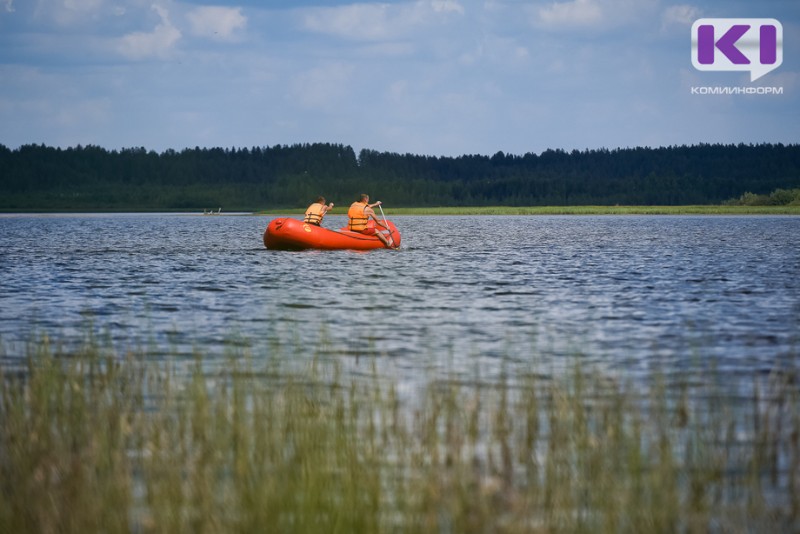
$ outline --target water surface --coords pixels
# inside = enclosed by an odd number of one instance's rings
[[[724,377],[745,377],[795,364],[800,338],[800,217],[714,216],[393,216],[404,238],[401,251],[271,251],[263,249],[262,233],[271,217],[233,215],[95,214],[91,215],[0,215],[0,338],[6,363],[25,355],[25,342],[45,332],[64,343],[79,342],[90,332],[105,337],[121,350],[146,350],[154,358],[179,358],[201,352],[208,361],[221,360],[232,345],[259,355],[282,350],[298,358],[319,354],[347,360],[375,357],[413,378],[439,369],[465,374],[563,364],[576,358],[622,374],[660,366],[672,371],[705,369]],[[344,224],[344,216],[328,216],[324,225],[335,229]]]

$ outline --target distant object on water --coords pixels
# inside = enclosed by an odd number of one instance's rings
[[[217,215],[221,214],[221,206],[216,212],[212,209],[208,210],[204,209],[203,214],[204,215]]]

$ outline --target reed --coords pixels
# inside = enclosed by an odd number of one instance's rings
[[[392,208],[391,215],[800,215],[800,206],[745,206],[723,205],[690,205],[688,206],[545,206],[523,207],[500,206],[492,207],[451,207],[429,208]]]
[[[391,216],[402,215],[424,216],[429,215],[589,215],[800,215],[800,205],[761,206],[755,205],[687,205],[683,206],[521,206],[517,207],[511,206],[410,207],[391,207],[386,210]],[[284,215],[295,216],[303,214],[302,210],[283,210],[281,211],[262,211],[258,214]],[[346,214],[346,208],[335,208],[329,213],[341,215]]]
[[[24,368],[0,375],[0,532],[224,532],[247,531],[304,532],[693,532],[796,531],[800,525],[797,484],[800,480],[800,418],[796,377],[790,371],[756,383],[748,398],[729,397],[707,383],[668,383],[658,371],[637,385],[577,365],[562,376],[502,373],[496,379],[467,382],[452,377],[433,378],[410,394],[373,366],[367,376],[346,374],[340,361],[319,356],[301,366],[285,364],[289,356],[279,354],[258,358],[233,350],[222,370],[207,371],[199,354],[188,373],[171,364],[148,362],[134,354],[116,355],[93,344],[64,355],[45,338],[30,345]]]

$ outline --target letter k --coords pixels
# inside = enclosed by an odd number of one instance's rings
[[[714,25],[700,25],[698,28],[698,63],[703,64],[714,64],[715,47],[721,52],[735,65],[750,64],[748,59],[735,45],[738,40],[750,29],[750,25],[733,25],[728,30],[718,41],[714,41]]]

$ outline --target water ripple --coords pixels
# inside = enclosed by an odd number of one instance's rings
[[[411,373],[424,373],[428,366],[451,366],[469,374],[476,363],[504,361],[518,364],[581,356],[611,369],[631,369],[656,363],[680,370],[713,361],[715,368],[734,373],[759,372],[797,357],[800,327],[800,217],[396,217],[405,244],[400,251],[332,251],[276,252],[259,246],[268,217],[200,217],[181,215],[90,215],[0,217],[3,240],[0,258],[0,342],[19,345],[44,328],[82,340],[87,326],[114,331],[115,341],[127,345],[167,342],[171,354],[193,354],[199,347],[223,350],[231,344],[269,352],[274,345],[312,347],[332,357],[392,357]],[[330,216],[330,228],[344,224],[342,216]]]

